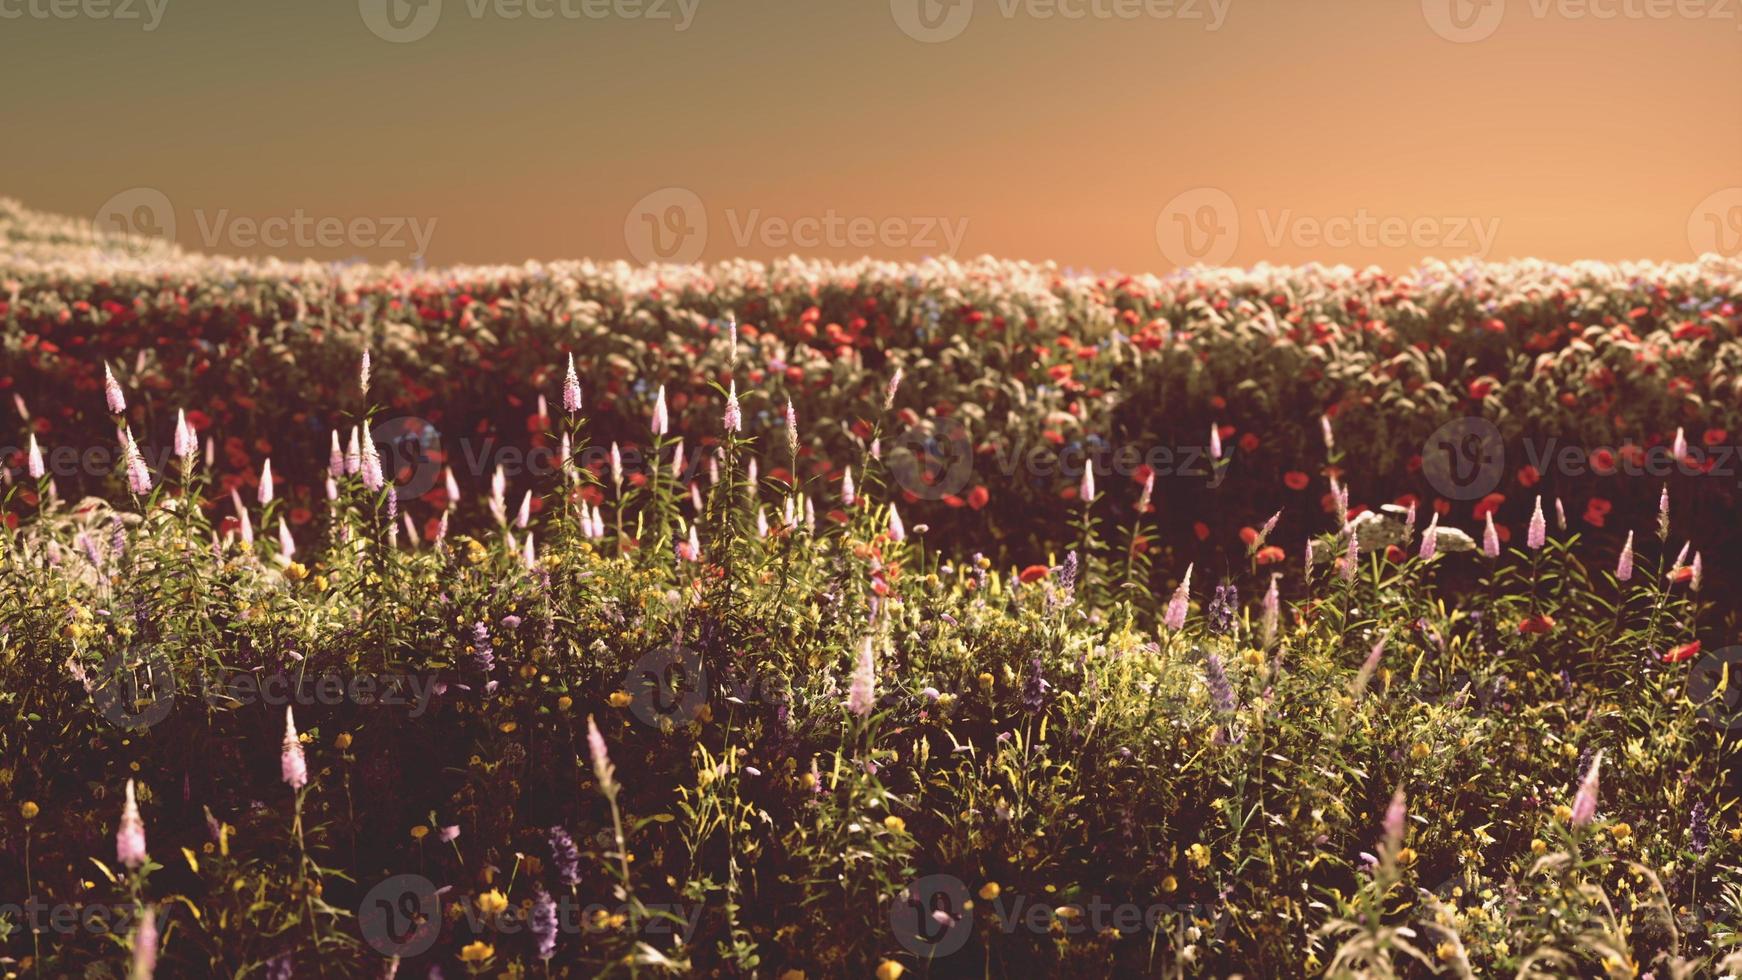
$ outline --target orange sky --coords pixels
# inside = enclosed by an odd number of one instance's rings
[[[1427,255],[1688,259],[1699,248],[1742,250],[1742,6],[1737,0],[1244,0],[419,0],[266,3],[262,0],[61,0],[76,16],[57,18],[49,0],[0,0],[0,97],[6,135],[0,191],[41,209],[87,216],[145,213],[189,247],[224,252],[454,262],[573,257],[885,256],[991,253],[1103,270],[1163,271],[1182,261],[1326,261],[1402,268]]]

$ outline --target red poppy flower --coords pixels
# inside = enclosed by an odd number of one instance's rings
[[[1284,483],[1291,489],[1297,491],[1303,490],[1309,485],[1310,479],[1306,473],[1299,471],[1290,471],[1284,475]]]
[[[1527,464],[1520,468],[1517,474],[1518,483],[1527,488],[1534,487],[1540,482],[1541,473],[1535,466]]]
[[[1708,447],[1715,447],[1724,443],[1728,440],[1729,436],[1726,430],[1719,428],[1712,428],[1705,431],[1702,437],[1703,444]]]
[[[1555,620],[1547,614],[1538,614],[1529,617],[1520,622],[1518,629],[1520,633],[1540,635],[1552,632],[1555,626]]]
[[[1203,522],[1199,521],[1194,523],[1193,527],[1195,536],[1201,541],[1206,541],[1209,537],[1211,532],[1209,526]]]
[[[1024,583],[1032,583],[1047,578],[1049,574],[1049,567],[1037,564],[1025,567],[1019,574],[1019,580]]]
[[[1480,522],[1497,511],[1505,502],[1505,495],[1500,493],[1490,493],[1475,504],[1473,511],[1473,518]]]
[[[1701,652],[1702,646],[1701,641],[1697,641],[1675,647],[1664,653],[1661,657],[1662,662],[1669,664],[1674,664],[1683,662],[1693,658]]]
[[[1279,563],[1285,560],[1286,554],[1283,548],[1275,545],[1268,545],[1256,552],[1255,559],[1258,565],[1267,565]]]
[[[969,507],[978,511],[988,505],[989,499],[989,491],[984,485],[973,487],[968,493],[966,500]]]

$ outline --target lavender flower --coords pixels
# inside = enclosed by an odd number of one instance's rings
[[[1540,550],[1546,544],[1546,523],[1542,503],[1542,497],[1538,495],[1535,502],[1535,509],[1528,525],[1527,540],[1527,547],[1533,550]]]
[[[1085,505],[1092,504],[1096,496],[1096,487],[1093,462],[1085,462],[1079,488],[1079,498]]]
[[[797,456],[799,444],[798,417],[790,398],[786,405],[785,415],[786,433],[789,451],[793,456]]]
[[[539,958],[548,961],[555,955],[558,935],[558,919],[556,905],[549,893],[540,887],[535,894],[529,917],[529,930],[534,939]]]
[[[1040,657],[1036,656],[1032,659],[1029,672],[1024,683],[1022,703],[1029,712],[1038,712],[1044,708],[1046,703],[1046,693],[1052,686],[1044,679],[1043,666]]]
[[[1237,707],[1236,697],[1222,661],[1213,651],[1205,655],[1205,680],[1210,694],[1212,705],[1217,714],[1226,715],[1234,713]]]
[[[1690,809],[1688,829],[1691,849],[1697,854],[1702,854],[1709,848],[1711,840],[1708,808],[1704,802],[1696,802]]]
[[[472,626],[469,644],[472,665],[482,673],[488,674],[495,666],[492,641],[486,623],[479,621]]]
[[[1277,634],[1280,617],[1280,605],[1278,587],[1279,574],[1273,573],[1265,596],[1263,600],[1261,621],[1264,648],[1268,648],[1274,644]]]
[[[1228,635],[1235,631],[1236,610],[1238,605],[1238,590],[1233,584],[1222,584],[1217,586],[1206,614],[1209,631],[1215,635]]]
[[[175,455],[182,460],[190,460],[198,449],[197,439],[192,428],[186,418],[185,410],[178,408],[177,424],[174,437],[173,448]]]
[[[43,456],[34,432],[31,432],[29,436],[27,458],[27,471],[31,479],[41,480],[46,472]]]
[[[885,393],[884,410],[889,411],[892,407],[898,390],[902,382],[904,373],[902,367],[897,367],[888,384]]]
[[[577,886],[580,880],[580,854],[575,842],[566,830],[560,826],[552,826],[546,833],[551,852],[551,865],[559,882],[571,888]]]
[[[1615,575],[1619,582],[1628,582],[1634,574],[1634,534],[1630,531],[1627,537],[1618,561]]]
[[[1498,558],[1500,554],[1500,544],[1496,527],[1493,522],[1492,511],[1485,515],[1484,542],[1483,546],[1484,554],[1490,558]]]
[[[844,471],[841,483],[841,498],[843,506],[847,508],[853,507],[856,501],[856,489],[852,474],[852,470],[849,465]]]
[[[662,384],[658,390],[654,407],[652,411],[650,426],[654,436],[665,436],[669,429],[669,419],[664,388]]]
[[[370,385],[372,366],[370,351],[365,347],[361,356],[359,370],[359,387],[362,394],[367,395]]]
[[[1424,561],[1430,560],[1437,554],[1438,540],[1438,524],[1439,516],[1437,512],[1431,516],[1429,524],[1424,533],[1420,548],[1419,557]]]

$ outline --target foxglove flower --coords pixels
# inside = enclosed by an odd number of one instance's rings
[[[190,460],[198,450],[198,441],[193,429],[188,422],[184,409],[178,409],[177,423],[174,437],[173,448],[175,455],[181,460]]]
[[[1691,564],[1690,590],[1696,592],[1700,591],[1703,579],[1703,562],[1701,553],[1696,551]]]
[[[452,509],[462,497],[454,474],[450,466],[444,466],[444,488],[446,496],[446,504],[448,509]]]
[[[734,380],[730,382],[729,391],[723,417],[723,426],[726,432],[735,434],[741,430],[742,424],[742,417]]]
[[[117,416],[123,415],[126,410],[126,403],[122,389],[112,372],[110,366],[105,361],[104,370],[104,388],[108,408],[111,414]]]
[[[1280,617],[1280,604],[1278,586],[1279,575],[1273,573],[1262,605],[1261,627],[1264,647],[1268,648],[1274,644],[1277,635]]]
[[[1483,549],[1486,556],[1490,558],[1498,558],[1500,554],[1500,543],[1497,531],[1492,518],[1492,513],[1488,512],[1485,516],[1484,542]]]
[[[651,416],[651,431],[655,436],[665,436],[669,429],[669,420],[664,385],[661,385],[658,390],[654,407]]]
[[[1602,759],[1602,749],[1595,753],[1589,768],[1580,785],[1571,808],[1571,822],[1574,827],[1585,827],[1595,818],[1599,792],[1600,767]]]
[[[284,518],[280,515],[278,523],[278,533],[281,557],[288,562],[296,554],[296,545]]]
[[[1659,538],[1666,541],[1669,535],[1670,525],[1669,509],[1670,505],[1668,485],[1666,484],[1662,490],[1659,507]]]
[[[1136,510],[1139,514],[1147,513],[1150,509],[1155,480],[1155,475],[1152,470],[1146,477]]]
[[[521,558],[525,567],[530,570],[536,570],[537,563],[533,532],[529,530],[523,542]]]
[[[353,425],[343,462],[343,475],[356,475],[362,468],[362,455],[360,429]]]
[[[1194,566],[1189,564],[1182,580],[1170,600],[1164,616],[1164,622],[1168,629],[1177,632],[1183,628],[1188,611],[1190,579]]]
[[[253,528],[249,514],[236,489],[232,488],[230,492],[231,501],[239,522],[239,536],[245,545],[252,545],[254,538]]]
[[[884,406],[886,412],[892,408],[897,393],[902,381],[904,372],[902,367],[897,367],[886,388]]]
[[[35,433],[31,432],[29,436],[27,458],[27,471],[32,480],[41,480],[46,473],[46,470],[42,453],[37,441]]]
[[[144,827],[137,804],[134,782],[130,778],[126,784],[124,806],[116,838],[118,863],[132,870],[136,870],[148,860]]]
[[[140,914],[130,943],[131,949],[129,980],[153,980],[158,955],[159,933],[156,923],[156,905],[147,903]]]
[[[1424,533],[1420,548],[1419,557],[1424,561],[1430,560],[1436,555],[1438,546],[1438,522],[1439,516],[1437,512],[1430,517],[1430,522]]]
[[[1561,499],[1557,497],[1554,502],[1557,525],[1557,529],[1563,533],[1567,530],[1568,526],[1564,505]]]
[[[565,411],[572,415],[582,410],[582,392],[572,353],[568,357],[567,371],[563,382],[563,403]]]
[[[588,744],[590,760],[596,780],[602,793],[609,797],[614,797],[617,789],[614,779],[614,767],[609,757],[606,744],[593,716],[588,715]]]
[[[1313,539],[1309,537],[1306,541],[1303,552],[1303,577],[1310,582],[1315,562],[1315,547]]]
[[[1624,583],[1629,581],[1633,575],[1634,569],[1634,533],[1629,531],[1617,564],[1616,573],[1617,581]]]
[[[1094,471],[1094,465],[1090,462],[1085,462],[1079,488],[1079,498],[1085,505],[1092,504],[1096,496],[1096,487]]]
[[[1210,459],[1219,461],[1221,459],[1223,450],[1219,428],[1218,424],[1212,423],[1210,428],[1209,445]]]
[[[286,785],[295,790],[301,790],[308,782],[307,766],[303,748],[296,728],[292,706],[286,706],[285,727],[281,755],[281,776]]]
[[[1685,432],[1683,427],[1678,426],[1674,438],[1672,446],[1672,453],[1674,458],[1678,463],[1686,457],[1688,448]]]
[[[1394,856],[1404,841],[1406,814],[1406,799],[1403,789],[1399,788],[1395,792],[1383,819],[1382,830],[1387,851]]]
[[[1533,550],[1540,550],[1546,544],[1546,522],[1542,505],[1542,498],[1539,494],[1536,499],[1534,511],[1528,526],[1527,539],[1527,547]]]
[[[361,356],[359,371],[359,386],[362,394],[367,395],[370,386],[372,365],[369,349],[364,349]]]
[[[844,470],[841,486],[841,498],[843,506],[847,508],[853,507],[856,501],[856,490],[852,475],[851,466]]]
[[[379,493],[386,485],[386,480],[382,468],[382,461],[372,436],[362,440],[360,477],[363,484],[370,492]]]
[[[905,540],[906,532],[900,516],[893,502],[890,509],[888,532],[891,541],[899,543]]]
[[[1346,582],[1353,582],[1359,570],[1359,534],[1353,529],[1349,530],[1349,541],[1344,564],[1341,573],[1342,580]]]
[[[530,521],[532,500],[532,494],[529,489],[524,494],[513,525],[519,529],[526,529]]]
[[[795,458],[799,448],[798,418],[792,402],[788,399],[785,412],[786,433],[789,451]]]
[[[623,462],[621,453],[618,443],[614,441],[610,444],[609,461],[613,484],[620,488],[623,480]]]
[[[257,500],[263,506],[270,504],[274,498],[274,485],[270,457],[264,459],[258,487]]]
[[[849,690],[848,709],[854,715],[862,718],[870,713],[874,705],[875,687],[875,664],[872,638],[866,637],[862,642],[859,652],[855,671],[852,677]]]

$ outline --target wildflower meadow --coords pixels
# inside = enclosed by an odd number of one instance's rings
[[[1029,976],[1698,977],[1742,973],[1742,846],[1737,548],[1742,429],[1742,260],[1668,264],[1433,263],[1401,276],[1326,266],[1099,277],[1017,262],[599,264],[414,269],[203,257],[0,203],[0,971],[15,977]]]

